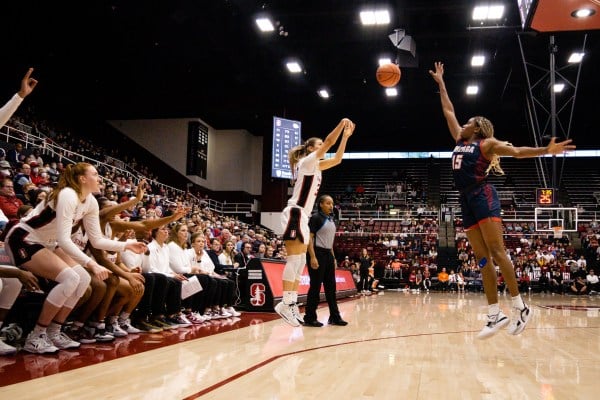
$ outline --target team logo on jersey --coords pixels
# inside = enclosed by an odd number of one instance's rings
[[[20,248],[18,251],[19,255],[22,259],[26,259],[28,258],[28,254],[26,250],[24,248]]]
[[[251,305],[256,307],[258,306],[262,306],[265,304],[266,300],[265,289],[266,291],[265,285],[261,283],[255,283],[250,286],[250,301]]]

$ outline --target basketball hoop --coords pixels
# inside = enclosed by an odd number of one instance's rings
[[[563,231],[563,227],[561,226],[553,226],[552,229],[554,233],[554,236],[552,236],[556,239],[558,239],[562,238]]]

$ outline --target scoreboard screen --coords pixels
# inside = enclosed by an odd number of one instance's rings
[[[275,178],[292,179],[292,173],[288,158],[288,154],[291,148],[301,144],[301,123],[298,121],[285,119],[278,117],[273,117],[272,169],[271,176]]]

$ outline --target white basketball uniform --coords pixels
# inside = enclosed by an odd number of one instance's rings
[[[322,179],[322,174],[319,168],[319,159],[314,151],[300,160],[296,167],[296,180],[293,190],[292,197],[288,200],[287,207],[283,210],[281,219],[283,231],[283,240],[293,240],[298,239],[305,244],[309,243],[310,232],[308,224],[309,217],[312,212],[314,205]]]

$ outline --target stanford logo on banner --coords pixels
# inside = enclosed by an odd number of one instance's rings
[[[256,307],[259,306],[264,306],[266,301],[266,297],[265,292],[266,289],[264,284],[260,283],[253,283],[250,287],[250,301],[251,305]]]

